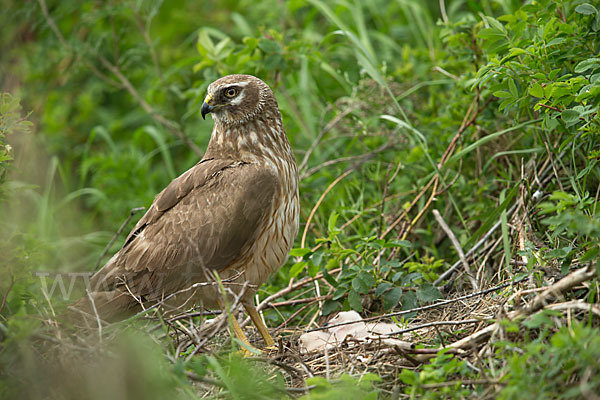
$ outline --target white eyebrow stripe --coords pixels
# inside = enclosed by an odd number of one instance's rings
[[[244,92],[241,92],[239,95],[230,101],[230,104],[235,105],[239,105],[243,99],[244,97]]]

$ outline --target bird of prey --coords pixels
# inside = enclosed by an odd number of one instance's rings
[[[196,304],[206,309],[224,308],[224,302],[246,289],[240,300],[268,346],[275,345],[253,303],[253,296],[260,285],[285,262],[298,231],[299,223],[298,174],[295,158],[284,130],[278,105],[271,89],[261,80],[251,75],[228,75],[208,85],[207,95],[201,108],[203,119],[208,112],[213,116],[214,128],[205,154],[201,161],[174,180],[161,192],[128,236],[122,248],[91,278],[87,296],[75,303],[73,308],[84,312],[99,320],[114,321],[160,303],[166,309],[184,309]],[[232,330],[241,341],[249,342],[234,317]],[[225,297],[220,289],[222,283],[230,297]]]

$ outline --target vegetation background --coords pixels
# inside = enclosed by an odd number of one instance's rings
[[[563,276],[579,268],[597,268],[600,238],[599,195],[600,6],[597,1],[439,0],[289,0],[156,1],[2,0],[0,47],[0,309],[0,398],[197,398],[207,394],[197,382],[214,385],[210,396],[229,398],[274,398],[281,397],[334,398],[417,397],[584,398],[600,391],[600,333],[594,312],[556,312],[505,324],[510,335],[495,343],[493,355],[475,365],[447,353],[394,377],[345,375],[307,380],[311,392],[290,392],[280,371],[237,356],[235,343],[187,358],[168,339],[166,325],[150,332],[138,325],[120,326],[124,333],[91,350],[48,332],[52,319],[82,287],[83,276],[108,256],[102,251],[133,208],[147,206],[169,181],[196,163],[209,139],[212,122],[198,117],[207,84],[226,73],[256,74],[271,85],[279,102],[285,126],[300,166],[302,215],[300,232],[291,259],[259,292],[261,300],[287,286],[290,280],[323,273],[326,282],[296,296],[301,299],[325,294],[323,301],[265,310],[267,324],[305,327],[314,316],[352,308],[368,316],[406,309],[525,277],[530,287],[545,287],[549,275]],[[459,267],[457,275],[444,274],[487,233],[486,259],[473,262],[471,275]],[[597,277],[565,296],[596,306],[600,295]],[[464,336],[468,328],[443,327],[446,337]],[[109,256],[122,245],[122,235],[108,249]],[[454,244],[439,222],[442,218],[454,235]],[[134,225],[136,215],[126,225],[125,232]]]

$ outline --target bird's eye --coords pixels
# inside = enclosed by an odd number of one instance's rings
[[[236,96],[239,92],[240,91],[236,88],[232,88],[234,87],[226,89],[225,94],[227,97],[232,98]]]

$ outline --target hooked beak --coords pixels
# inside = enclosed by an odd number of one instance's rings
[[[212,95],[208,94],[203,103],[201,107],[201,114],[203,119],[205,119],[205,115],[212,112],[215,108],[215,106],[211,105],[210,104],[210,103],[212,99]]]

